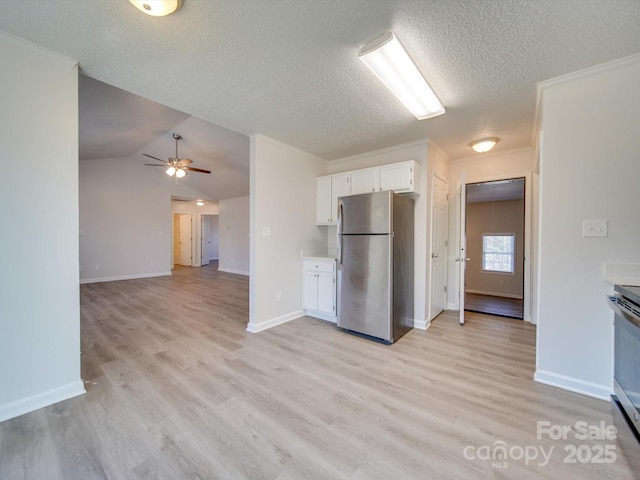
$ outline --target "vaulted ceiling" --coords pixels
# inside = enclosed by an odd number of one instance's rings
[[[3,0],[0,29],[78,60],[83,74],[173,109],[156,109],[152,122],[138,122],[133,114],[123,118],[119,132],[123,151],[135,152],[147,145],[156,133],[185,116],[193,116],[243,136],[260,133],[329,160],[425,138],[433,140],[452,160],[476,155],[467,147],[471,140],[485,136],[501,137],[495,151],[531,146],[536,104],[536,83],[640,52],[640,2],[636,0],[383,0],[185,0],[182,8],[173,15],[157,18],[143,15],[127,1],[61,0]],[[446,114],[418,122],[356,58],[359,47],[390,29],[398,35],[446,107]],[[97,135],[83,145],[80,152],[88,158],[100,153],[104,139]],[[81,101],[96,103],[93,108],[104,108],[98,96],[81,95]],[[138,107],[153,110],[156,106],[141,99]],[[161,133],[170,135],[171,126]]]

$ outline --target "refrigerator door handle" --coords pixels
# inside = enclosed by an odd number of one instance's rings
[[[337,225],[338,254],[338,266],[342,266],[342,235],[343,223],[342,225],[343,217],[343,205],[342,201],[338,199]]]

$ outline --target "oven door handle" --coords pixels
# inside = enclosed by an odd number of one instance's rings
[[[620,305],[618,301],[619,297],[613,295],[608,296],[609,306],[618,314],[637,327],[640,328],[640,317],[631,312],[624,307]]]

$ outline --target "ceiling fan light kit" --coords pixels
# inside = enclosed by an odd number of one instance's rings
[[[129,0],[131,4],[135,6],[139,10],[146,14],[157,17],[161,16],[165,16],[175,12],[182,6],[183,0]]]
[[[444,107],[398,39],[393,32],[388,32],[375,40],[365,45],[360,49],[358,57],[379,79],[415,116],[419,120],[426,119],[446,113]]]
[[[144,164],[148,166],[169,166],[165,171],[165,173],[170,176],[175,176],[177,178],[183,178],[187,173],[187,171],[194,171],[194,172],[210,174],[211,172],[207,170],[189,166],[194,162],[187,158],[180,158],[178,154],[178,141],[182,139],[181,135],[173,133],[173,137],[175,141],[176,145],[175,157],[171,157],[166,161],[148,154],[143,154],[143,155],[158,161],[164,165],[150,164]]]
[[[493,149],[499,140],[499,137],[490,137],[486,138],[480,139],[474,141],[469,144],[476,152],[481,153],[485,153]]]

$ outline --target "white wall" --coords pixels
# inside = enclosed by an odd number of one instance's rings
[[[250,269],[250,197],[239,197],[237,198],[223,200],[219,202],[219,270],[231,273],[235,273],[245,275],[249,275]]]
[[[250,320],[247,330],[256,332],[298,317],[302,315],[301,270],[301,251],[326,249],[326,231],[315,225],[315,178],[327,173],[327,166],[322,160],[261,135],[251,136],[251,239]],[[282,293],[282,300],[276,300],[278,291]],[[220,230],[224,229],[221,215]]]
[[[80,188],[80,275],[81,283],[170,275],[172,260],[172,215],[171,196],[202,198],[201,193],[164,174],[161,169],[150,169],[137,160],[130,158],[114,158],[109,159],[83,160],[79,162]]]
[[[429,270],[430,266],[430,247],[431,243],[430,224],[431,197],[427,187],[431,182],[431,176],[435,170],[445,179],[448,175],[448,169],[445,157],[434,147],[429,145],[428,140],[424,140],[381,150],[344,158],[332,161],[330,165],[330,174],[410,160],[416,160],[420,166],[419,183],[420,192],[415,201],[414,268],[414,325],[419,328],[427,328],[431,319],[429,310],[430,306]],[[327,234],[329,246],[336,242],[335,228],[329,228]],[[429,153],[433,153],[433,161],[427,158]]]
[[[449,243],[448,280],[447,284],[448,298],[448,309],[459,310],[459,264],[452,259],[458,254],[459,236],[459,213],[457,205],[457,186],[464,174],[466,184],[494,180],[527,176],[529,180],[525,187],[525,222],[529,224],[531,233],[528,237],[530,241],[529,266],[528,272],[530,277],[536,263],[535,252],[536,235],[532,235],[535,231],[535,225],[533,221],[535,208],[538,201],[537,190],[537,176],[534,172],[535,159],[533,148],[524,148],[495,153],[478,154],[468,158],[450,161]],[[530,302],[535,293],[531,287],[523,293],[530,296],[526,301],[528,308],[532,307]],[[527,319],[535,323],[536,312],[531,310]]]
[[[539,314],[536,380],[579,391],[606,399],[612,388],[613,340],[612,314],[605,300],[605,294],[612,289],[603,279],[604,261],[640,263],[640,224],[636,207],[640,203],[638,147],[638,128],[640,120],[640,56],[541,84],[544,139],[541,152],[540,213]],[[582,238],[582,222],[586,219],[608,219],[609,232],[607,238]]]
[[[5,226],[0,242],[3,253],[0,263],[0,421],[85,393],[80,375],[80,327],[78,269],[78,93],[77,62],[0,33],[0,57],[5,67],[0,78],[0,103],[4,113],[0,118],[0,142],[6,169],[0,176],[0,212]]]
[[[188,214],[192,215],[192,267],[201,267],[202,249],[201,239],[202,231],[202,215],[219,215],[219,206],[218,202],[207,202],[201,207],[197,206],[194,202],[189,202],[172,200],[171,203],[172,214]],[[218,240],[216,237],[216,253],[217,249]]]

